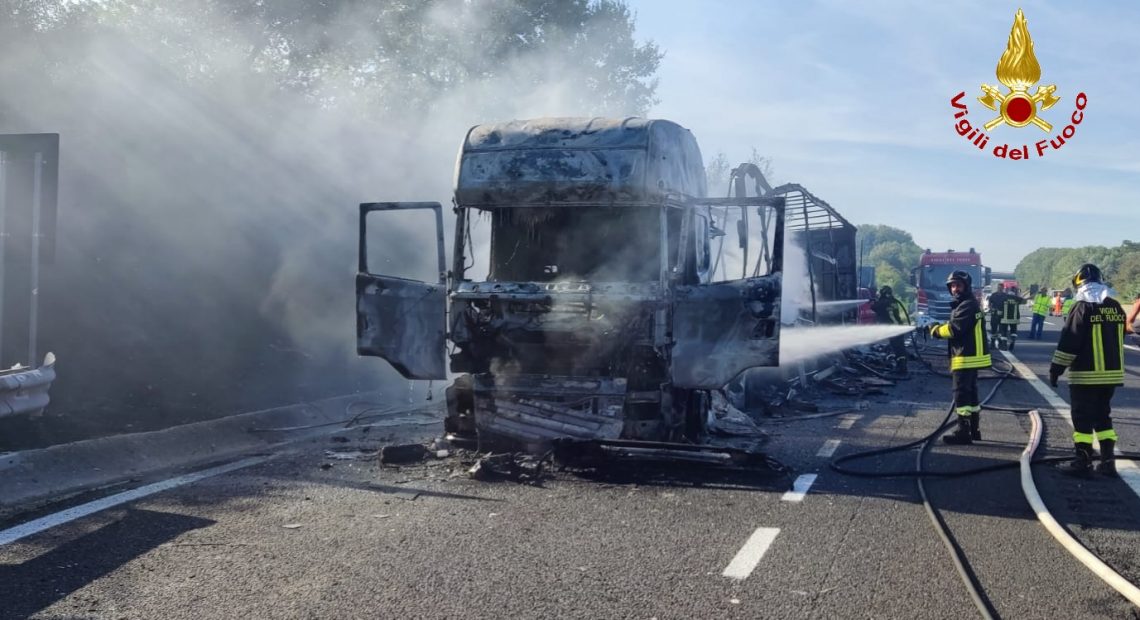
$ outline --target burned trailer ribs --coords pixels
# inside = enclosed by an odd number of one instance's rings
[[[399,282],[360,270],[358,291],[421,290],[420,296],[371,295],[357,300],[373,344],[359,351],[385,358],[407,378],[430,378],[410,373],[409,359],[431,369],[444,362],[457,377],[448,389],[445,428],[452,438],[511,444],[534,452],[550,450],[557,440],[658,443],[664,454],[704,461],[727,458],[724,451],[678,450],[670,445],[711,445],[714,393],[749,367],[778,365],[784,198],[759,196],[707,199],[705,173],[699,148],[690,131],[664,120],[547,118],[473,127],[462,144],[455,176],[455,237],[444,302],[431,295],[434,284]],[[740,219],[732,251],[764,260],[727,278],[717,275],[711,250],[714,239],[726,236],[723,220],[732,212]],[[400,349],[415,346],[399,332],[434,325],[446,307],[446,337],[453,345],[449,360],[442,345],[415,354]],[[484,264],[474,265],[472,222],[488,226],[490,241]],[[763,231],[762,245],[750,250],[749,218]],[[622,454],[640,453],[648,444],[623,445]],[[487,276],[468,278],[474,266]],[[442,252],[442,223],[436,225]]]

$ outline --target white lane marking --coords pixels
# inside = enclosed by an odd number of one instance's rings
[[[836,428],[843,429],[848,429],[852,428],[855,423],[860,419],[861,419],[862,415],[854,415],[852,416],[846,416],[841,418]]]
[[[817,457],[829,458],[834,454],[841,442],[839,439],[832,439],[826,441],[816,454]]]
[[[760,527],[755,530],[722,573],[723,576],[741,580],[745,579],[751,574],[780,532],[779,528]]]
[[[8,544],[52,528],[118,505],[126,503],[160,492],[215,476],[258,464],[270,460],[271,456],[246,458],[236,462],[212,468],[147,485],[57,512],[11,528],[0,531],[0,546]]]
[[[1130,349],[1134,351],[1140,352],[1140,347],[1138,347],[1134,345],[1128,344],[1124,344],[1125,348]]]
[[[1064,420],[1072,426],[1070,405],[1063,399],[1044,382],[1039,379],[1033,371],[1009,351],[1001,351],[1020,374],[1060,413]],[[1140,497],[1140,467],[1134,461],[1116,460],[1116,468],[1121,478],[1136,495]]]
[[[782,501],[793,502],[801,502],[805,497],[818,475],[813,473],[811,474],[805,474],[801,475],[794,481],[792,490],[787,491],[781,498]]]

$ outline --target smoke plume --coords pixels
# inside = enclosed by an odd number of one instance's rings
[[[544,50],[485,60],[496,65],[492,78],[405,73],[398,66],[358,64],[411,92],[409,83],[454,80],[456,85],[406,103],[382,89],[359,87],[361,76],[320,66],[305,74],[311,83],[283,89],[272,69],[290,61],[292,50],[274,48],[258,33],[247,32],[217,4],[201,0],[175,3],[106,3],[99,19],[89,19],[81,7],[63,21],[87,19],[82,26],[38,31],[0,25],[5,56],[0,71],[0,133],[49,132],[61,134],[58,248],[55,263],[44,267],[41,301],[43,348],[57,353],[59,374],[49,415],[76,436],[149,428],[362,390],[383,389],[405,397],[408,385],[380,359],[356,357],[353,280],[356,264],[357,203],[382,200],[449,200],[457,146],[469,127],[479,123],[538,116],[622,115],[639,112],[628,100],[582,97],[597,79],[567,63],[565,56]],[[475,10],[448,10],[469,3],[437,2],[420,21],[392,30],[399,36],[431,32],[435,46],[421,52],[479,56],[479,42],[514,37],[512,26]],[[314,39],[340,41],[345,55],[393,44],[364,29],[385,9],[346,1],[347,10],[301,34]],[[383,251],[414,267],[435,262],[436,249],[406,242],[413,235],[394,226],[382,238]],[[461,31],[480,35],[448,38]]]

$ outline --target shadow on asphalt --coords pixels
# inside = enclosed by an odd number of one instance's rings
[[[20,564],[0,565],[0,599],[3,603],[0,618],[24,618],[39,612],[144,554],[190,531],[213,525],[216,521],[178,514],[145,510],[128,509],[122,518]]]
[[[788,474],[769,470],[744,471],[676,465],[642,465],[635,468],[613,468],[562,471],[558,475],[592,482],[623,485],[699,488],[714,490],[725,490],[779,492],[785,491],[791,482]]]

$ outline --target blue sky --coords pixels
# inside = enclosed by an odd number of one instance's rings
[[[652,39],[667,52],[660,69],[659,103],[649,116],[674,120],[694,131],[706,159],[723,150],[733,162],[746,160],[753,146],[773,160],[775,182],[799,182],[857,224],[887,224],[909,230],[921,246],[941,249],[974,246],[994,269],[1012,269],[1025,254],[1040,246],[1118,245],[1123,239],[1140,240],[1140,34],[1140,2],[844,2],[832,0],[790,2],[629,0],[641,39]],[[997,115],[977,102],[982,82],[997,86],[995,72],[1018,8],[1024,9],[1042,73],[1039,84],[1056,84],[1060,103],[1039,115],[1054,125],[1053,131],[1000,126],[991,131],[987,151],[980,151],[955,132],[951,97],[965,90],[970,120],[977,126]],[[1077,92],[1087,92],[1088,106],[1074,137],[1060,149],[1026,161],[999,160],[988,152],[998,143],[1028,144],[1057,135],[1069,121]]]

